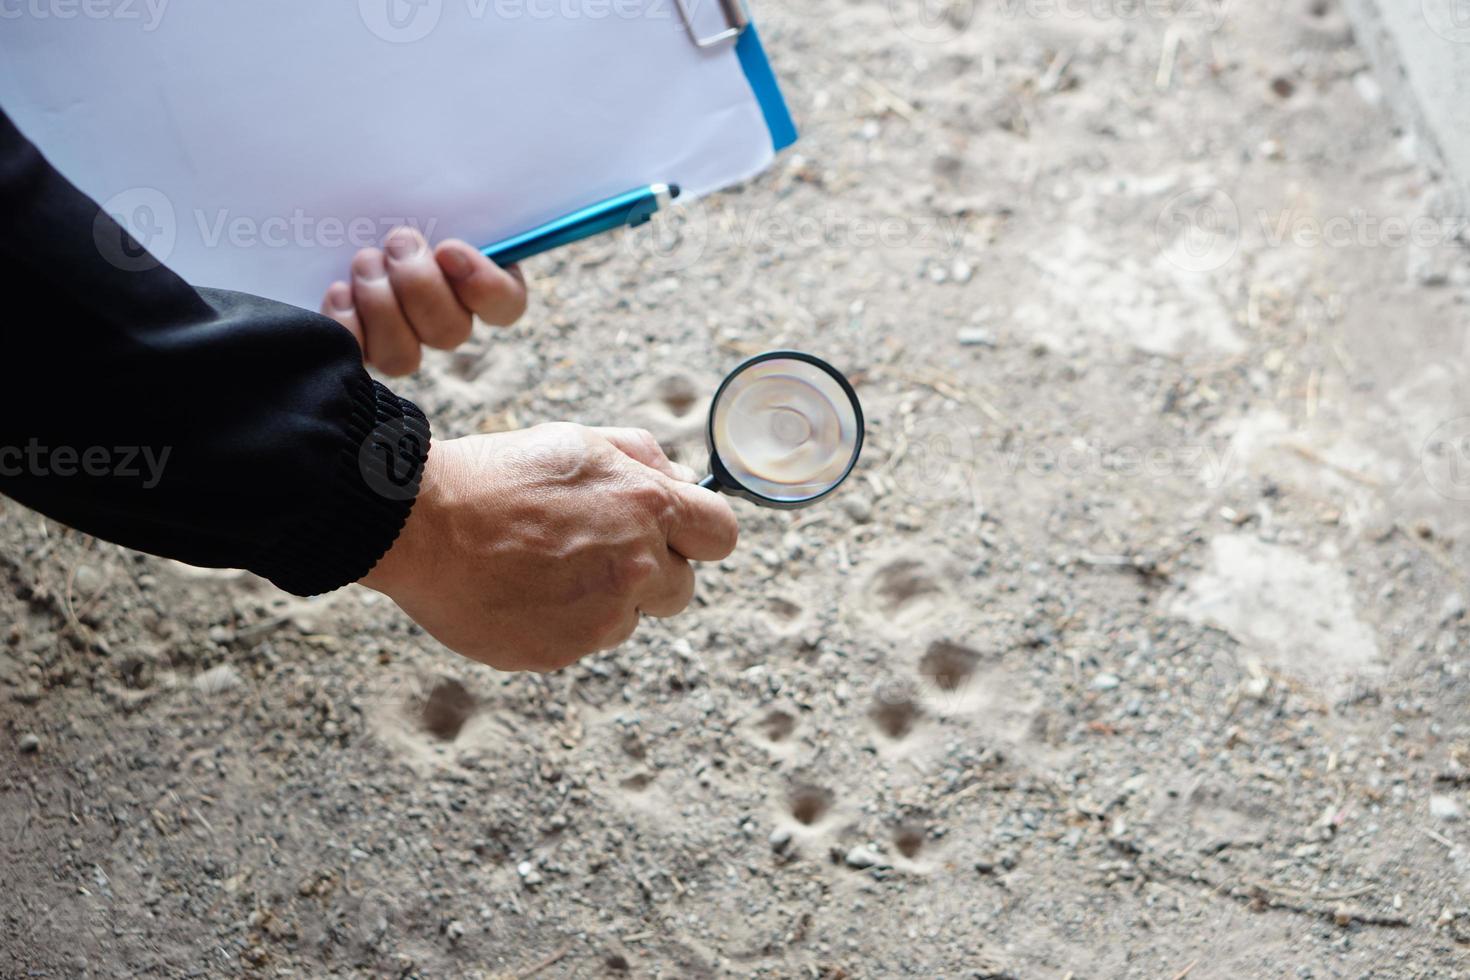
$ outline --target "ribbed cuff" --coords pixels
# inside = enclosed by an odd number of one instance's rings
[[[406,522],[417,494],[430,446],[430,425],[417,407],[364,374],[351,382],[353,407],[340,452],[336,491],[313,518],[282,535],[269,552],[250,567],[283,590],[305,597],[332,591],[363,578],[390,548]]]

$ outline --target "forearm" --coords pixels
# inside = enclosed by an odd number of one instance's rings
[[[51,168],[0,114],[0,285],[7,299],[6,330],[14,368],[0,396],[0,492],[74,527],[117,543],[197,564],[251,569],[300,594],[326,591],[363,576],[393,542],[412,505],[428,443],[428,427],[416,409],[367,377],[351,334],[323,316],[243,294],[193,288],[140,253],[116,224]]]

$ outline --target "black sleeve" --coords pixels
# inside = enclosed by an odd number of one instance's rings
[[[0,385],[0,491],[27,506],[99,538],[196,565],[246,568],[304,596],[334,589],[363,577],[391,545],[408,517],[429,445],[429,426],[416,407],[368,377],[352,335],[328,318],[270,300],[221,290],[195,289],[155,261],[91,200],[62,177],[0,110],[0,296],[9,369]]]

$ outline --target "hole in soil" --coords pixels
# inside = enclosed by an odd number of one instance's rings
[[[788,798],[788,803],[791,815],[801,824],[810,826],[820,820],[830,809],[835,799],[832,793],[825,789],[810,785],[800,785],[793,788]]]
[[[1283,99],[1289,98],[1294,94],[1295,86],[1291,80],[1283,76],[1279,76],[1271,81],[1271,89],[1276,96]]]
[[[150,687],[153,679],[153,668],[151,663],[145,658],[138,656],[128,656],[118,661],[117,670],[120,678],[125,686],[131,689],[144,689]]]
[[[768,602],[768,607],[771,613],[778,619],[788,623],[795,621],[802,614],[802,607],[790,601],[777,597],[773,597]]]
[[[486,367],[486,359],[483,351],[461,349],[452,356],[448,370],[453,375],[466,382],[473,382],[483,373]]]
[[[661,381],[658,386],[658,397],[675,417],[684,417],[691,411],[698,400],[699,394],[691,380],[682,376],[672,376]]]
[[[905,858],[914,859],[922,850],[925,840],[923,828],[907,825],[897,828],[893,838],[894,846]]]
[[[912,732],[922,713],[922,709],[912,700],[905,696],[893,697],[880,696],[869,709],[869,717],[882,733],[891,739],[900,740]]]
[[[781,742],[788,738],[793,732],[796,726],[796,718],[788,712],[777,709],[768,713],[758,726],[767,739],[772,742]]]
[[[975,672],[981,656],[972,649],[947,641],[935,641],[920,660],[919,672],[942,691],[955,691],[967,684]]]
[[[654,781],[655,777],[652,773],[639,773],[621,780],[620,785],[623,789],[633,792],[639,792],[647,788]]]
[[[475,700],[472,694],[457,680],[443,678],[436,683],[423,707],[420,720],[425,731],[437,738],[447,741],[454,740],[475,710]]]
[[[923,563],[915,560],[899,560],[886,565],[876,574],[875,593],[887,613],[894,613],[921,596],[938,592],[939,588],[930,576]]]
[[[647,749],[639,734],[632,732],[628,732],[622,738],[621,747],[628,756],[636,760],[643,760],[647,754]]]

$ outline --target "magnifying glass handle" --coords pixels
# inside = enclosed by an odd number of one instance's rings
[[[720,489],[720,484],[713,473],[699,482],[698,486],[718,493]]]

